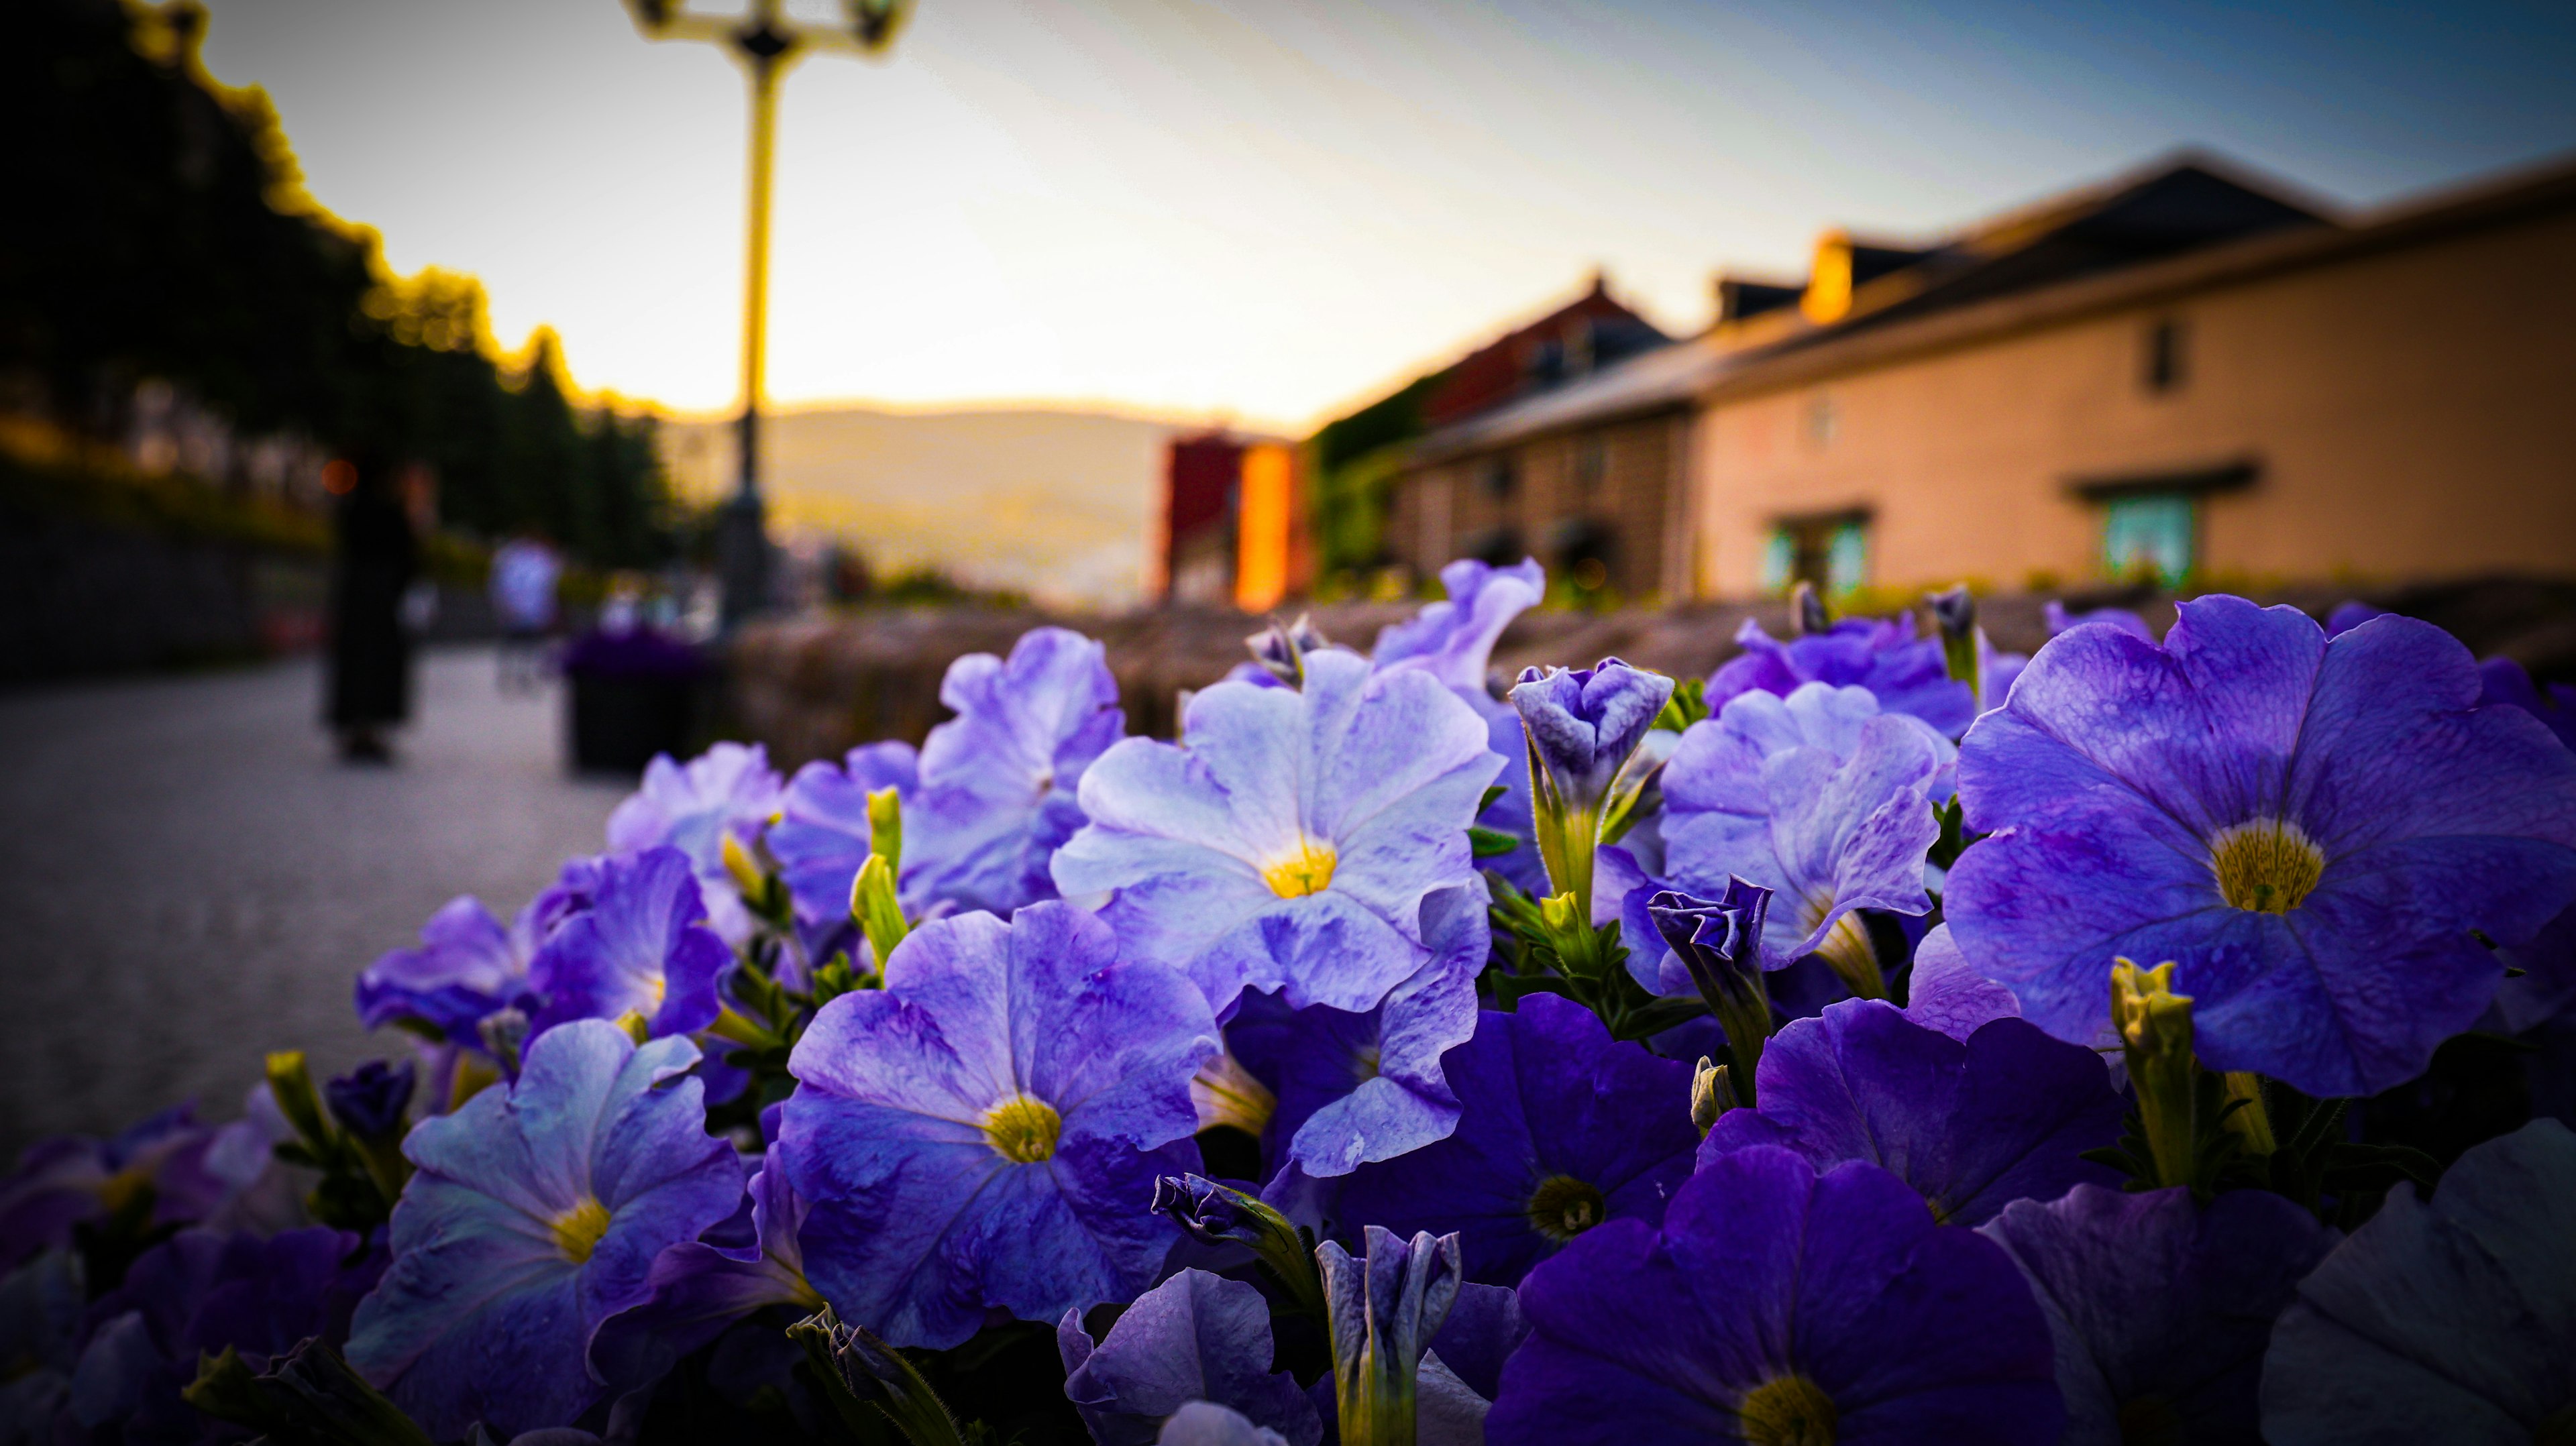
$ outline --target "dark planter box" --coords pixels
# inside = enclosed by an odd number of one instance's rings
[[[631,633],[622,635],[591,634],[576,641],[565,657],[564,670],[569,686],[569,736],[574,770],[634,777],[660,752],[685,758],[695,743],[708,668],[700,653],[683,642],[652,634]]]

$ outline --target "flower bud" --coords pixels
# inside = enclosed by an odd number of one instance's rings
[[[1303,688],[1305,655],[1329,645],[1329,641],[1312,623],[1309,615],[1301,614],[1293,623],[1283,624],[1274,620],[1266,629],[1245,639],[1245,644],[1255,662],[1286,686]]]
[[[2194,1182],[2198,1138],[2197,1103],[2198,1065],[2193,1048],[2192,996],[2172,993],[2173,960],[2144,970],[2123,957],[2111,969],[2111,1014],[2123,1042],[2126,1066],[2159,1186],[2189,1185]]]
[[[884,855],[872,853],[854,879],[851,903],[852,916],[867,939],[874,954],[875,967],[881,974],[895,946],[907,936],[909,928],[896,896],[894,870]]]
[[[890,1421],[902,1438],[916,1446],[961,1446],[964,1438],[954,1417],[918,1370],[888,1343],[862,1327],[842,1323],[827,1304],[818,1313],[787,1328],[786,1335],[800,1347],[836,1413],[862,1442],[883,1439],[883,1421]]]
[[[1709,1057],[1703,1055],[1695,1065],[1690,1104],[1691,1118],[1701,1137],[1705,1138],[1722,1114],[1745,1103],[1736,1094],[1729,1066],[1716,1065]]]
[[[1825,634],[1831,630],[1831,620],[1825,605],[1813,585],[1802,580],[1794,587],[1791,598],[1791,627],[1794,634],[1801,636]]]
[[[899,881],[903,851],[903,830],[902,809],[899,788],[891,786],[868,793],[866,809],[869,826],[869,846],[872,853],[885,859],[890,873]]]
[[[1605,823],[1621,812],[1648,780],[1644,772],[1622,773],[1673,693],[1673,680],[1607,657],[1590,670],[1526,669],[1510,697],[1523,722],[1533,799],[1534,833],[1554,893],[1572,893],[1587,918],[1591,907],[1594,856]]]
[[[365,1141],[399,1136],[405,1123],[407,1110],[416,1086],[416,1068],[410,1061],[396,1067],[380,1060],[365,1063],[351,1075],[332,1078],[324,1089],[330,1114],[351,1134]]]
[[[1271,1270],[1296,1307],[1320,1320],[1324,1314],[1324,1297],[1312,1249],[1306,1236],[1278,1210],[1253,1196],[1198,1175],[1158,1177],[1151,1209],[1168,1217],[1195,1240],[1208,1245],[1237,1244],[1247,1247]]]
[[[1339,1244],[1327,1241],[1316,1250],[1328,1306],[1340,1440],[1346,1446],[1413,1446],[1417,1438],[1416,1379],[1421,1356],[1454,1305],[1462,1278],[1461,1238],[1455,1233],[1435,1237],[1425,1230],[1407,1240],[1373,1224],[1364,1230],[1366,1258],[1355,1261]]]
[[[1750,1098],[1758,1065],[1774,1023],[1762,969],[1760,944],[1772,891],[1733,875],[1719,900],[1706,900],[1675,891],[1660,891],[1649,900],[1648,911],[1664,941],[1683,964],[1726,1033],[1734,1065],[1731,1077],[1741,1094]]]
[[[1942,642],[1946,672],[1951,679],[1966,683],[1982,705],[1985,694],[1981,674],[1976,603],[1968,588],[1963,584],[1944,591],[1928,595],[1926,601],[1938,627]]]

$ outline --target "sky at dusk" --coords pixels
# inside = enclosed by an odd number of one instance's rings
[[[924,0],[886,61],[815,57],[789,76],[781,112],[769,391],[776,402],[1101,404],[1301,429],[1579,289],[1597,264],[1618,292],[1672,330],[1704,325],[1712,271],[1799,273],[1819,229],[1932,234],[2197,144],[2345,206],[2366,206],[2576,151],[2576,6],[2557,4],[1602,3],[1297,0]],[[745,104],[737,72],[709,46],[642,40],[615,0],[212,0],[206,62],[221,80],[269,90],[317,199],[380,232],[397,270],[436,265],[482,277],[505,345],[553,325],[579,384],[688,411],[727,408],[738,390]]]

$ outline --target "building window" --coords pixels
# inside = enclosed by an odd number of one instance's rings
[[[2197,506],[2189,493],[2172,492],[2116,497],[2106,503],[2103,539],[2103,564],[2108,575],[2123,578],[2152,575],[2169,587],[2180,587],[2193,569]]]
[[[2168,318],[2156,321],[2148,328],[2145,338],[2142,381],[2149,394],[2160,395],[2180,390],[2187,379],[2186,331],[2180,321]]]
[[[1572,468],[1578,493],[1587,498],[1598,495],[1606,476],[1606,445],[1599,436],[1587,436],[1577,440]]]
[[[1499,455],[1486,460],[1478,472],[1481,491],[1490,499],[1498,501],[1509,500],[1517,491],[1519,482],[1518,469],[1514,459],[1508,455]]]
[[[1805,414],[1805,432],[1811,443],[1819,447],[1829,445],[1839,432],[1839,409],[1836,400],[1829,394],[1819,394],[1809,401]]]
[[[1784,520],[1775,526],[1766,540],[1761,584],[1766,592],[1781,593],[1804,581],[1829,594],[1847,593],[1868,582],[1868,524],[1866,516],[1846,514],[1838,516]]]

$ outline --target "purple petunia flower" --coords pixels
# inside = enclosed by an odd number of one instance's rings
[[[2182,1187],[2138,1194],[2080,1184],[2054,1203],[2017,1200],[1979,1230],[2005,1248],[2028,1278],[2055,1340],[2056,1375],[2069,1417],[2061,1446],[2120,1446],[2133,1441],[2185,1441],[2222,1446],[2261,1446],[2256,1392],[2273,1323],[2304,1277],[2334,1244],[2335,1234],[2297,1204],[2263,1190],[2223,1194],[2202,1210]]]
[[[1961,792],[1968,828],[1995,834],[1967,850],[1949,876],[1944,908],[1960,948],[2018,997],[2024,1016],[2063,1039],[2089,1043],[2106,1025],[2111,961],[2176,962],[2174,990],[2193,997],[2198,1054],[2212,1069],[2261,1071],[2318,1097],[2375,1093],[2420,1073],[2436,1044],[2471,1023],[2492,999],[2502,968],[2470,931],[2518,946],[2576,897],[2576,760],[2520,709],[2475,706],[2480,682],[2465,650],[2433,626],[2397,616],[2372,620],[2331,641],[2304,614],[2216,595],[2187,603],[2161,649],[2105,628],[2075,628],[2044,647],[2004,708],[1982,718],[1961,751]]]
[[[851,749],[840,766],[821,760],[804,765],[786,787],[779,820],[764,838],[789,891],[800,934],[817,959],[855,933],[850,917],[852,884],[871,853],[868,794],[891,786],[908,806],[917,798],[918,756],[910,744],[892,740]],[[906,872],[913,886],[903,892],[904,902],[916,913],[926,904],[919,885],[918,859]]]
[[[1526,744],[1517,710],[1488,690],[1492,648],[1511,621],[1545,596],[1545,573],[1533,558],[1504,569],[1477,560],[1461,559],[1440,570],[1448,600],[1426,605],[1414,620],[1382,629],[1372,654],[1373,665],[1381,671],[1417,669],[1431,673],[1486,720],[1489,746],[1505,763],[1495,781],[1507,790],[1479,816],[1482,826],[1523,839],[1521,848],[1481,861],[1482,868],[1499,875],[1523,893],[1544,893],[1546,878],[1535,844]]]
[[[43,1249],[70,1247],[75,1225],[105,1217],[146,1190],[151,1191],[150,1225],[180,1225],[205,1219],[221,1207],[232,1192],[228,1182],[206,1165],[218,1134],[196,1120],[193,1107],[183,1104],[157,1113],[104,1140],[86,1136],[54,1136],[39,1141],[22,1152],[16,1171],[0,1183],[0,1268],[14,1267]]]
[[[2428,1206],[2401,1184],[2383,1207],[2308,1275],[2272,1333],[2260,1389],[2263,1439],[2278,1446],[2403,1446],[2436,1441],[2464,1446],[2517,1446],[2561,1440],[2576,1407],[2576,1240],[2567,1227],[2567,1201],[2576,1198],[2576,1135],[2552,1119],[2470,1148],[2445,1172]]]
[[[1931,929],[1916,948],[1908,983],[1907,1018],[1963,1043],[1985,1024],[1997,1019],[2021,1017],[2018,1002],[2011,991],[1985,978],[1965,959],[1946,922]]]
[[[1448,600],[1427,604],[1412,620],[1381,629],[1371,655],[1378,670],[1421,669],[1457,693],[1490,699],[1487,674],[1491,653],[1501,634],[1520,613],[1540,602],[1545,591],[1545,573],[1534,558],[1505,569],[1463,558],[1440,569]]]
[[[660,1379],[678,1360],[719,1336],[729,1324],[766,1306],[792,1306],[808,1315],[825,1303],[805,1278],[799,1233],[807,1211],[790,1186],[783,1162],[773,1156],[748,1184],[752,1239],[742,1244],[719,1244],[707,1239],[686,1240],[665,1247],[653,1263],[648,1280],[650,1300],[605,1320],[589,1345],[588,1361],[595,1375],[613,1388],[628,1389]]]
[[[653,1262],[668,1245],[695,1237],[730,1214],[742,1194],[742,1170],[729,1143],[705,1134],[702,1085],[688,1074],[699,1053],[686,1039],[665,1038],[637,1047],[623,1030],[603,1021],[578,1019],[532,1039],[516,1083],[482,1090],[453,1114],[424,1121],[405,1138],[404,1152],[417,1168],[392,1216],[392,1263],[380,1287],[359,1306],[347,1351],[349,1363],[439,1437],[453,1437],[479,1418],[504,1433],[570,1424],[601,1390],[585,1362],[590,1341],[603,1319],[648,1300]]]
[[[544,1001],[531,1020],[538,1033],[575,1018],[615,1019],[631,1012],[645,1019],[652,1037],[691,1034],[713,1023],[721,1012],[715,983],[733,954],[704,923],[699,888],[686,857],[674,848],[656,847],[627,860],[606,860],[592,907],[566,921],[538,952],[530,967],[530,989]]]
[[[2492,657],[2479,664],[2481,691],[2479,701],[2483,705],[2508,704],[2522,709],[2542,721],[2563,744],[2576,751],[2576,688],[2565,684],[2549,684],[2545,689],[2533,681],[2523,666],[2509,658]]]
[[[1867,687],[1885,712],[1907,714],[1923,721],[1944,737],[1957,737],[1976,717],[1976,699],[1968,684],[1949,678],[1939,638],[1917,636],[1910,616],[1881,620],[1844,618],[1826,632],[1777,641],[1749,618],[1735,636],[1742,653],[1719,667],[1707,682],[1706,701],[1714,712],[1738,696],[1755,691],[1787,696],[1807,683]]]
[[[1350,1012],[1319,1004],[1292,1010],[1277,995],[1247,990],[1225,1030],[1228,1049],[1277,1099],[1264,1135],[1265,1157],[1276,1167],[1292,1161],[1309,1177],[1342,1176],[1361,1163],[1398,1156],[1449,1134],[1458,1121],[1460,1104],[1446,1080],[1441,1057],[1476,1033],[1478,1013],[1476,982],[1490,952],[1489,897],[1480,878],[1430,897],[1423,906],[1423,930],[1432,958],[1370,1011]]]
[[[1925,1198],[1936,1221],[1974,1226],[2017,1199],[2054,1199],[2078,1183],[2118,1184],[2120,1172],[2082,1159],[2082,1151],[2117,1143],[2124,1107],[2093,1052],[2059,1042],[2019,1019],[1993,1020],[1963,1042],[1913,1022],[1884,1000],[1852,1000],[1828,1006],[1819,1017],[1791,1022],[1764,1049],[1756,1077],[1756,1108],[1728,1110],[1699,1147],[1702,1164],[1742,1148],[1766,1144],[1792,1148],[1821,1169],[1845,1160],[1865,1160],[1887,1167]]]
[[[2392,616],[2388,611],[2358,600],[2348,600],[2331,610],[2323,624],[2326,636],[2331,639],[2379,617]]]
[[[1500,767],[1477,715],[1426,672],[1411,669],[1373,676],[1358,657],[1329,650],[1309,657],[1302,691],[1223,683],[1197,693],[1186,711],[1184,745],[1131,737],[1105,753],[1083,778],[1081,803],[1091,822],[1054,857],[1054,882],[1068,896],[1117,890],[1101,916],[1135,955],[1184,970],[1220,1010],[1245,987],[1281,992],[1292,1009],[1319,1003],[1351,1012],[1368,1011],[1426,962],[1422,904],[1432,894],[1467,884],[1473,876],[1466,833],[1484,788]]]
[[[1690,1068],[1614,1039],[1591,1010],[1544,993],[1522,1000],[1518,1013],[1483,1012],[1473,1038],[1441,1061],[1463,1113],[1449,1137],[1392,1159],[1360,1166],[1347,1177],[1338,1200],[1346,1229],[1381,1224],[1401,1234],[1435,1226],[1460,1232],[1468,1280],[1509,1286],[1577,1236],[1609,1219],[1660,1220],[1667,1198],[1690,1173],[1698,1135],[1689,1120]]]
[[[1745,693],[1687,732],[1663,775],[1665,863],[1675,889],[1716,897],[1735,876],[1775,891],[1762,942],[1765,968],[1783,968],[1812,953],[1822,953],[1860,994],[1883,993],[1882,967],[1856,909],[1871,908],[1919,916],[1930,909],[1923,865],[1940,827],[1926,800],[1942,747],[1917,719],[1881,712],[1865,690],[1809,684],[1784,699],[1765,693]]]
[[[1323,1434],[1319,1415],[1287,1371],[1272,1372],[1273,1346],[1269,1306],[1257,1288],[1196,1269],[1185,1269],[1137,1299],[1097,1344],[1084,1328],[1079,1310],[1067,1310],[1056,1332],[1066,1376],[1065,1391],[1099,1446],[1147,1446],[1158,1439],[1163,1422],[1188,1401],[1207,1401],[1229,1408],[1256,1425],[1274,1430],[1292,1446],[1315,1446]]]
[[[357,1235],[314,1226],[265,1239],[247,1232],[183,1231],[137,1257],[119,1286],[101,1297],[86,1312],[92,1327],[71,1374],[66,1426],[78,1425],[80,1440],[197,1441],[206,1425],[179,1394],[196,1376],[200,1356],[234,1349],[255,1373],[307,1337],[343,1338],[354,1306],[383,1265],[380,1255],[347,1268],[360,1243]]]
[[[1048,863],[1056,849],[1085,822],[1077,791],[1087,770],[1123,734],[1124,718],[1102,644],[1064,628],[1034,628],[1016,643],[1007,662],[990,654],[968,654],[952,663],[941,686],[941,702],[960,715],[930,731],[919,759],[920,791],[907,801],[906,848],[920,898],[1006,914],[1023,904],[1056,897]]]
[[[745,846],[758,840],[782,802],[784,784],[768,765],[764,747],[722,741],[683,766],[660,754],[646,768],[639,791],[622,802],[607,820],[606,839],[612,853],[627,854],[668,845],[686,855],[703,891],[710,924],[730,946],[747,941],[756,927],[723,860],[723,840],[730,833]]]
[[[528,964],[536,949],[539,920],[535,902],[522,913],[516,927],[505,928],[478,899],[463,895],[440,908],[421,928],[422,948],[387,952],[360,974],[356,983],[356,1007],[362,1024],[370,1030],[406,1017],[432,1025],[447,1039],[473,1046],[478,1023],[493,1011],[512,1004],[526,993]]]
[[[1008,923],[981,912],[932,922],[914,931],[887,961],[884,988],[841,995],[819,1011],[789,1061],[799,1086],[783,1110],[779,1138],[793,1186],[810,1207],[801,1235],[809,1277],[840,1314],[901,1345],[953,1346],[973,1334],[993,1307],[1036,1321],[1134,1295],[1150,1284],[1178,1232],[1151,1209],[1156,1175],[1196,1169],[1191,1075],[1218,1048],[1206,1000],[1177,972],[1148,960],[1118,958],[1118,940],[1097,920],[1057,901],[1022,908]]]
[[[1756,1147],[1721,1158],[1680,1188],[1659,1232],[1641,1221],[1611,1221],[1534,1270],[1520,1293],[1534,1333],[1504,1368],[1501,1393],[1485,1423],[1489,1446],[1636,1446],[1721,1440],[1924,1446],[2043,1446],[2056,1441],[2064,1413],[2052,1372],[2049,1328],[2009,1256],[1973,1231],[1934,1223],[1916,1194],[1881,1168],[1857,1161],[1821,1174],[1791,1151]]]

